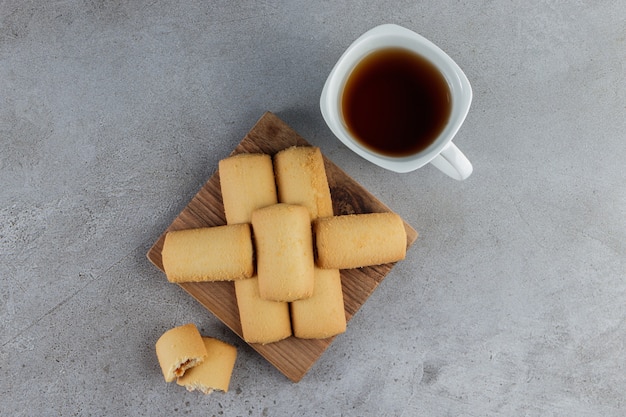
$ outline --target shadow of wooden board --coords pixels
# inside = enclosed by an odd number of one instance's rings
[[[226,224],[220,188],[219,174],[217,170],[148,251],[147,257],[157,267],[163,271],[161,253],[165,236],[168,231],[193,228],[218,226]],[[292,381],[297,382],[302,379],[331,343],[334,337],[316,340],[299,339],[292,336],[279,342],[264,345],[258,344],[249,345]],[[272,155],[283,149],[293,146],[312,146],[273,113],[266,112],[246,135],[231,154],[246,153],[264,153]],[[361,213],[387,212],[391,210],[350,177],[324,155],[325,166],[333,201],[334,215]],[[188,283],[178,284],[240,337],[242,333],[233,282],[211,282],[209,283]],[[346,317],[348,322],[364,303],[395,265],[395,263],[341,271],[341,277]],[[405,227],[407,234],[407,249],[417,239],[418,233],[405,221]]]

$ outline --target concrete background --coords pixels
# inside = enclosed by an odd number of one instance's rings
[[[328,416],[626,416],[626,169],[626,4],[622,1],[427,1],[275,2],[191,1],[58,1],[4,0],[0,8],[0,416],[123,415]],[[417,229],[421,237],[300,384],[292,384],[177,286],[172,286],[144,257],[150,246],[266,109],[279,116]],[[475,97],[471,111],[455,142],[475,165],[474,175],[458,183],[429,166],[408,174],[393,174],[364,162],[335,140],[321,118],[317,103],[325,78],[344,49],[364,31],[387,21],[403,25],[434,41],[454,58],[472,81]],[[237,345],[239,354],[229,393],[204,396],[164,382],[154,352],[154,342],[165,329],[194,321],[203,332]]]

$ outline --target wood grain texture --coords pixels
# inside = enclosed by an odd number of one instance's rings
[[[165,235],[168,231],[192,228],[217,226],[226,224],[220,189],[219,172],[215,172],[190,202],[158,239],[147,253],[148,259],[157,267],[163,271],[161,252]],[[290,337],[282,341],[266,345],[254,344],[250,345],[289,379],[297,383],[302,378],[328,347],[334,338],[315,340],[307,340]],[[324,155],[324,160],[332,198],[335,215],[392,211],[356,182]],[[290,146],[306,146],[311,145],[274,114],[266,112],[238,145],[231,154],[246,153],[266,153],[272,155]],[[178,284],[233,331],[241,337],[242,333],[233,282],[212,282],[210,283],[190,283]],[[391,270],[395,264],[386,264],[377,266],[346,270],[341,270],[341,276],[346,316],[348,322]],[[407,234],[407,247],[411,246],[418,236],[417,232],[405,222]]]

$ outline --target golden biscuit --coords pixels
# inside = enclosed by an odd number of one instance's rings
[[[251,154],[243,153],[219,161],[219,169],[220,185],[227,224],[250,223],[251,213],[256,209],[278,203],[271,156],[264,154]]]
[[[258,277],[260,296],[264,299],[276,301],[290,301],[310,297],[313,291],[314,281],[314,263],[310,217],[308,210],[303,206],[280,203],[264,208],[255,210],[252,214],[252,226],[255,238]]]
[[[206,357],[202,363],[190,369],[182,376],[177,379],[177,385],[185,386],[188,391],[200,390],[205,394],[209,394],[215,390],[227,392],[228,390],[233,369],[236,361],[237,351],[234,346],[213,338],[203,337],[202,340],[207,353]]]
[[[175,283],[190,282],[233,280],[252,277],[254,270],[253,247],[249,223],[174,231],[167,232],[162,251],[162,262],[168,280]]]
[[[323,269],[315,267],[315,281],[313,295],[307,299],[295,301],[290,304],[294,336],[307,339],[318,339],[327,338],[345,332],[346,328],[346,321],[340,271],[336,269]]]
[[[235,281],[235,287],[236,297],[240,318],[243,339],[249,343],[256,343],[265,344],[279,341],[292,335],[289,308],[288,303],[284,302],[264,300],[260,297],[258,278],[254,277],[249,279]]]
[[[314,229],[317,253],[317,265],[322,268],[339,269],[347,269],[393,262],[404,259],[406,253],[407,239],[403,220],[396,213],[372,213],[368,214],[358,214],[321,218],[314,221]]]
[[[157,357],[163,373],[166,382],[170,382],[184,374],[186,370],[199,364],[206,358],[207,352],[201,336],[198,330],[194,324],[188,324],[168,330],[158,340],[155,345]]]
[[[333,206],[325,169],[323,157],[319,148],[306,146],[288,148],[277,153],[274,157],[274,166],[279,202],[301,205],[308,209],[312,219],[333,215]]]

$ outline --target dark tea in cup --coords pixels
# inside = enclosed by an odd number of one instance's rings
[[[406,156],[422,151],[434,142],[444,129],[449,120],[452,106],[450,90],[446,79],[432,63],[422,56],[404,48],[384,48],[376,51],[363,58],[350,73],[344,87],[341,102],[343,120],[351,134],[364,146],[383,155],[398,157]]]

